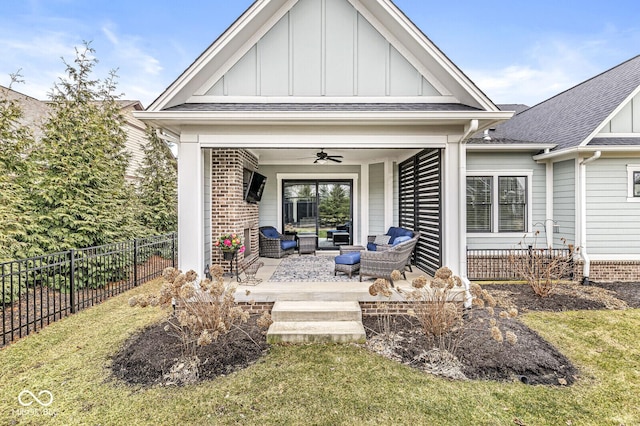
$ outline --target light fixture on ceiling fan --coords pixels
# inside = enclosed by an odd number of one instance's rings
[[[324,152],[324,151],[323,147],[320,152],[316,153],[317,158],[315,159],[314,164],[327,164],[328,161],[332,161],[337,163],[341,163],[342,161],[343,156],[339,155],[330,155]]]

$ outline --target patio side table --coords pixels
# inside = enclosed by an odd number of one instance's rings
[[[316,234],[308,234],[302,233],[304,234],[298,233],[298,244],[299,254],[316,254],[317,236]]]

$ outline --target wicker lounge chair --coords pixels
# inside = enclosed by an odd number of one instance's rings
[[[281,258],[286,255],[293,253],[297,245],[294,235],[282,235],[272,226],[259,227],[259,253],[261,257],[276,258]]]
[[[381,251],[362,251],[360,262],[360,282],[363,276],[371,276],[377,278],[383,278],[389,280],[393,287],[393,281],[390,274],[395,270],[400,271],[406,280],[405,270],[410,261],[413,252],[419,237],[419,233],[415,233],[414,237],[407,241]]]

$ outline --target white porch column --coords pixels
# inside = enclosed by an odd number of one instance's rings
[[[369,232],[369,197],[370,191],[369,184],[370,186],[369,173],[369,164],[362,164],[360,174],[361,178],[360,191],[360,204],[361,208],[360,210],[361,214],[360,221],[360,237],[358,242],[357,236],[355,243],[366,245]]]
[[[443,237],[442,257],[443,265],[451,268],[454,273],[462,277],[462,273],[466,276],[466,261],[460,258],[461,249],[460,245],[463,235],[466,237],[466,221],[459,217],[460,213],[460,201],[459,192],[461,187],[460,178],[459,162],[461,155],[461,145],[459,142],[459,137],[451,137],[444,152],[443,197],[444,204],[443,211]],[[465,270],[460,269],[464,266]]]
[[[203,223],[204,218],[202,160],[202,154],[197,135],[189,134],[182,134],[178,148],[178,266],[185,272],[192,269],[202,276],[204,267],[204,246]]]
[[[385,230],[394,225],[393,220],[393,186],[394,182],[393,175],[393,162],[387,158],[384,163],[384,228]]]

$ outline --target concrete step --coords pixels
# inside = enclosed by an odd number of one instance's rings
[[[365,331],[361,321],[288,321],[286,322],[274,322],[270,327],[267,334],[267,342],[272,344],[279,343],[364,343],[366,339]]]
[[[342,301],[277,301],[274,305],[271,314],[274,322],[321,321],[361,321],[362,317],[361,310],[359,303],[355,301],[348,302]]]

